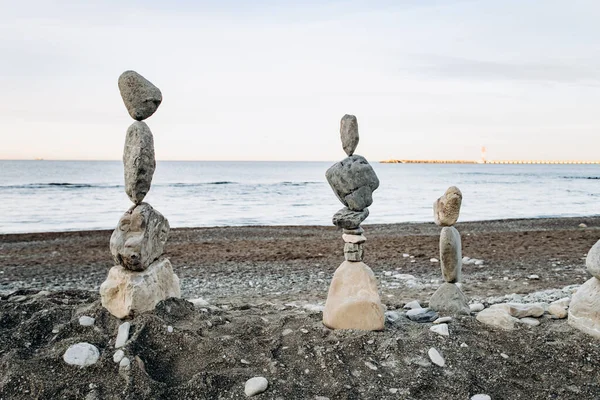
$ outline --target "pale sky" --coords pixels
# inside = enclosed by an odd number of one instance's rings
[[[339,120],[345,113],[357,115],[361,140],[357,152],[372,161],[394,158],[423,159],[478,159],[481,145],[486,145],[489,159],[600,159],[600,2],[596,0],[410,1],[299,1],[195,1],[121,0],[99,1],[0,0],[0,159],[121,159],[126,129],[132,122],[118,93],[117,78],[123,70],[134,69],[162,89],[163,103],[147,122],[154,134],[157,158],[161,160],[336,160],[344,156],[339,138]]]

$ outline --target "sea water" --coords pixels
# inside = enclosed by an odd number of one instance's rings
[[[367,223],[429,222],[433,220],[432,204],[451,185],[459,186],[463,194],[460,221],[512,218],[583,216],[600,214],[600,165],[517,165],[463,164],[385,164],[371,162],[381,182],[375,194]],[[158,161],[151,189],[145,200],[167,217],[172,227],[263,225],[330,225],[332,215],[343,206],[338,200],[326,181],[325,172],[333,162],[180,162]],[[123,186],[123,167],[120,161],[0,161],[0,233],[113,229],[120,217],[131,205]]]

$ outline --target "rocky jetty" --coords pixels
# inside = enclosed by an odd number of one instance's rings
[[[568,323],[572,326],[596,338],[600,338],[600,239],[589,251],[586,258],[586,265],[588,272],[593,276],[581,286],[573,296],[570,302],[568,313]]]
[[[436,311],[441,312],[455,314],[464,314],[468,315],[470,311],[467,298],[456,284],[461,279],[462,257],[461,236],[457,229],[453,226],[458,219],[462,200],[462,194],[458,188],[453,186],[448,189],[443,196],[434,202],[434,220],[437,225],[443,227],[440,236],[439,246],[440,250],[440,261],[443,280],[445,281],[432,296],[429,303],[430,308]]]
[[[147,124],[143,121],[154,113],[162,101],[162,95],[159,89],[135,71],[126,71],[120,77],[118,83],[122,98],[129,113],[136,121],[127,130],[123,156],[125,192],[134,204],[120,219],[118,225],[110,238],[110,250],[116,265],[110,269],[107,280],[100,287],[102,305],[118,318],[129,317],[141,312],[153,310],[157,303],[167,298],[180,296],[180,284],[168,258],[163,257],[163,252],[168,236],[170,228],[168,220],[149,204],[143,201],[150,188],[156,164],[155,157],[153,136]]]
[[[343,229],[344,250],[345,260],[334,273],[323,313],[323,323],[331,329],[383,330],[384,325],[384,307],[381,302],[377,286],[377,281],[372,270],[363,261],[363,248],[366,238],[360,225],[368,216],[368,207],[373,203],[372,194],[379,186],[379,181],[373,169],[364,157],[354,154],[359,139],[357,118],[351,115],[346,115],[341,119],[340,130],[342,146],[348,157],[329,168],[326,173],[326,177],[335,194],[345,207],[333,215],[333,224]]]

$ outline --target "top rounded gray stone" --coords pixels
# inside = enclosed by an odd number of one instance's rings
[[[357,119],[354,115],[349,115],[347,114],[342,117],[340,125],[340,133],[342,144],[344,150],[348,156],[352,156],[357,147],[359,140],[358,126]]]
[[[131,117],[137,121],[141,121],[153,115],[162,101],[162,95],[159,89],[141,75],[134,71],[129,70],[122,73],[118,80],[118,86],[125,105]]]
[[[448,188],[444,195],[434,202],[434,222],[439,226],[453,226],[457,221],[459,216],[462,200],[462,193],[457,187],[453,186]]]

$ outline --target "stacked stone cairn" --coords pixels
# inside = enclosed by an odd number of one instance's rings
[[[588,272],[593,276],[581,286],[573,296],[570,303],[568,314],[568,323],[572,326],[590,335],[600,339],[600,239],[590,250],[586,258],[586,265]]]
[[[348,157],[329,168],[326,173],[326,177],[337,198],[346,206],[333,215],[333,224],[343,229],[344,250],[345,260],[334,273],[323,314],[323,323],[331,329],[383,330],[384,325],[384,309],[379,296],[376,279],[371,269],[363,261],[363,244],[367,240],[360,225],[369,215],[368,207],[373,203],[372,194],[379,186],[379,181],[373,169],[364,157],[353,154],[359,142],[358,126],[356,116],[346,114],[341,121],[340,133],[343,148]]]
[[[440,250],[440,260],[442,275],[444,282],[432,296],[429,303],[429,307],[438,312],[453,314],[470,314],[470,310],[467,298],[456,284],[461,279],[462,260],[461,237],[457,229],[453,226],[458,220],[462,199],[462,192],[456,187],[453,186],[448,188],[444,195],[434,202],[434,220],[437,225],[443,227],[441,231],[439,244]]]
[[[143,121],[154,113],[162,101],[162,94],[156,86],[134,71],[126,71],[119,77],[118,86],[125,105],[131,117],[136,120],[127,130],[123,157],[125,188],[125,192],[134,204],[121,218],[110,239],[110,249],[116,265],[110,269],[107,279],[100,287],[102,305],[118,318],[132,317],[137,313],[152,310],[158,302],[170,297],[180,297],[180,284],[168,258],[162,256],[170,228],[168,220],[149,204],[143,201],[150,188],[156,164],[155,159],[153,136],[147,124]]]

